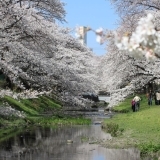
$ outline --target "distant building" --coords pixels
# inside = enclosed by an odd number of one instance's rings
[[[87,44],[87,33],[85,32],[87,32],[86,28],[88,27],[80,26],[79,29],[79,33],[81,37],[79,39],[82,44]]]
[[[87,32],[91,30],[91,28],[89,27],[83,26],[81,26],[77,28],[76,31],[79,36],[78,38],[81,43],[87,45]]]

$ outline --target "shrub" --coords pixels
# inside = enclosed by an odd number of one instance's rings
[[[115,137],[119,135],[123,130],[124,129],[120,129],[118,124],[114,123],[111,122],[111,123],[102,124],[102,130],[103,128],[106,132],[111,134],[111,136]]]
[[[151,142],[147,144],[141,144],[137,147],[139,147],[141,151],[141,156],[145,155],[149,153],[153,153],[154,151],[154,153],[160,150],[160,144],[158,144],[156,145]]]

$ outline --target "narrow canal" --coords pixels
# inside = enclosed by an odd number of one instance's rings
[[[105,115],[102,109],[97,112],[92,112],[92,115],[89,111],[85,116],[92,117],[93,124],[88,126],[74,126],[68,127],[68,126],[56,128],[48,128],[36,127],[29,130],[25,130],[24,132],[20,134],[10,138],[7,140],[0,143],[0,160],[140,160],[140,153],[137,149],[133,148],[125,149],[110,149],[104,148],[96,142],[106,141],[112,138],[110,135],[106,133],[101,130],[101,124],[100,126],[101,121],[105,118],[109,118],[112,114]]]

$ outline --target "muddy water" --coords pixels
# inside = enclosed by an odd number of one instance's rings
[[[11,138],[6,141],[0,143],[0,160],[140,160],[140,154],[138,150],[134,148],[126,149],[106,149],[95,143],[102,141],[106,141],[112,138],[109,133],[107,134],[101,130],[100,122],[102,117],[104,118],[110,115],[105,115],[101,113],[95,114],[93,119],[93,124],[88,126],[78,126],[54,128],[33,128],[29,130],[28,129],[22,133]]]

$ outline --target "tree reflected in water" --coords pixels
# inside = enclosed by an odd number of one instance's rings
[[[11,160],[69,160],[119,160],[117,159],[124,160],[140,160],[140,154],[138,150],[133,148],[131,149],[106,149],[95,143],[101,141],[105,141],[112,138],[109,134],[104,133],[101,129],[100,125],[91,125],[89,126],[79,126],[67,127],[69,126],[58,128],[34,128],[30,130],[26,130],[26,131],[1,143],[0,146],[0,159]]]

